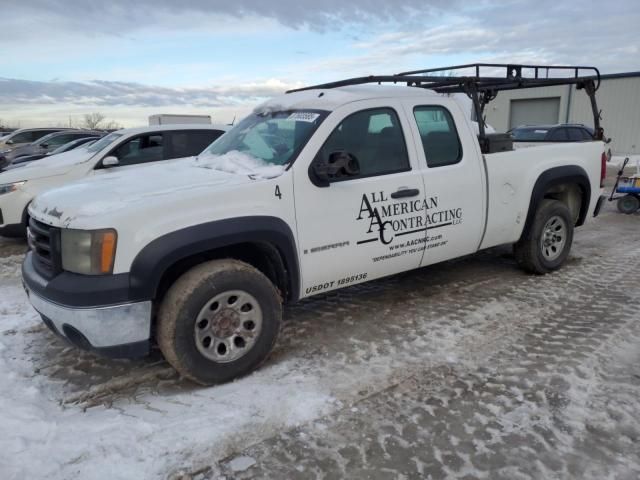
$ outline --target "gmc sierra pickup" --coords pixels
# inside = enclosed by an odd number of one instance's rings
[[[23,267],[24,283],[32,303],[50,329],[80,347],[115,357],[145,355],[156,342],[169,362],[183,375],[203,385],[227,381],[257,368],[271,352],[280,331],[283,303],[451,259],[499,245],[512,244],[520,266],[538,275],[560,268],[570,253],[574,230],[599,212],[605,146],[601,140],[512,150],[506,137],[487,135],[480,123],[480,140],[467,113],[439,86],[450,86],[441,79],[404,74],[388,77],[368,77],[287,93],[260,106],[195,159],[166,165],[153,165],[82,180],[40,195],[30,204],[29,249]],[[459,81],[479,106],[484,78]],[[407,82],[407,86],[359,85],[387,81]]]

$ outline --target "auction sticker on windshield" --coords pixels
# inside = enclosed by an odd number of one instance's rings
[[[299,121],[313,123],[321,114],[310,112],[293,112],[286,120]]]

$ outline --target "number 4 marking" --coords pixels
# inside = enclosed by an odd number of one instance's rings
[[[275,196],[277,196],[280,200],[282,199],[282,195],[280,190],[279,185],[276,185],[275,192]]]

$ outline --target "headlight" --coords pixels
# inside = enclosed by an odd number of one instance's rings
[[[26,181],[18,181],[20,182],[16,182],[8,184],[4,184],[0,185],[0,195],[12,192],[18,189],[18,188],[26,183]]]
[[[8,148],[6,149],[0,150],[0,154],[4,154],[9,153],[13,150],[12,148]]]
[[[89,231],[69,229],[62,229],[61,238],[62,266],[64,270],[75,273],[89,275],[103,275],[112,273],[114,264],[117,240],[117,232],[112,229]]]

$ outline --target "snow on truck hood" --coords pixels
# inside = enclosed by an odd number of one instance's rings
[[[176,197],[201,189],[209,191],[213,188],[225,188],[237,185],[250,183],[277,176],[275,170],[270,167],[261,171],[258,164],[251,165],[249,160],[244,159],[247,164],[237,166],[233,160],[242,159],[242,155],[234,155],[229,158],[225,155],[220,157],[182,159],[178,162],[165,162],[128,169],[118,172],[109,172],[71,183],[39,195],[30,205],[29,211],[32,216],[49,224],[66,227],[75,219],[100,215],[124,209],[134,208],[137,203]],[[281,174],[285,167],[280,167]]]
[[[274,178],[280,176],[286,169],[286,165],[279,165],[269,164],[262,160],[238,151],[231,151],[223,155],[213,155],[205,153],[196,158],[196,165],[203,168],[244,175],[248,175],[254,178]]]

